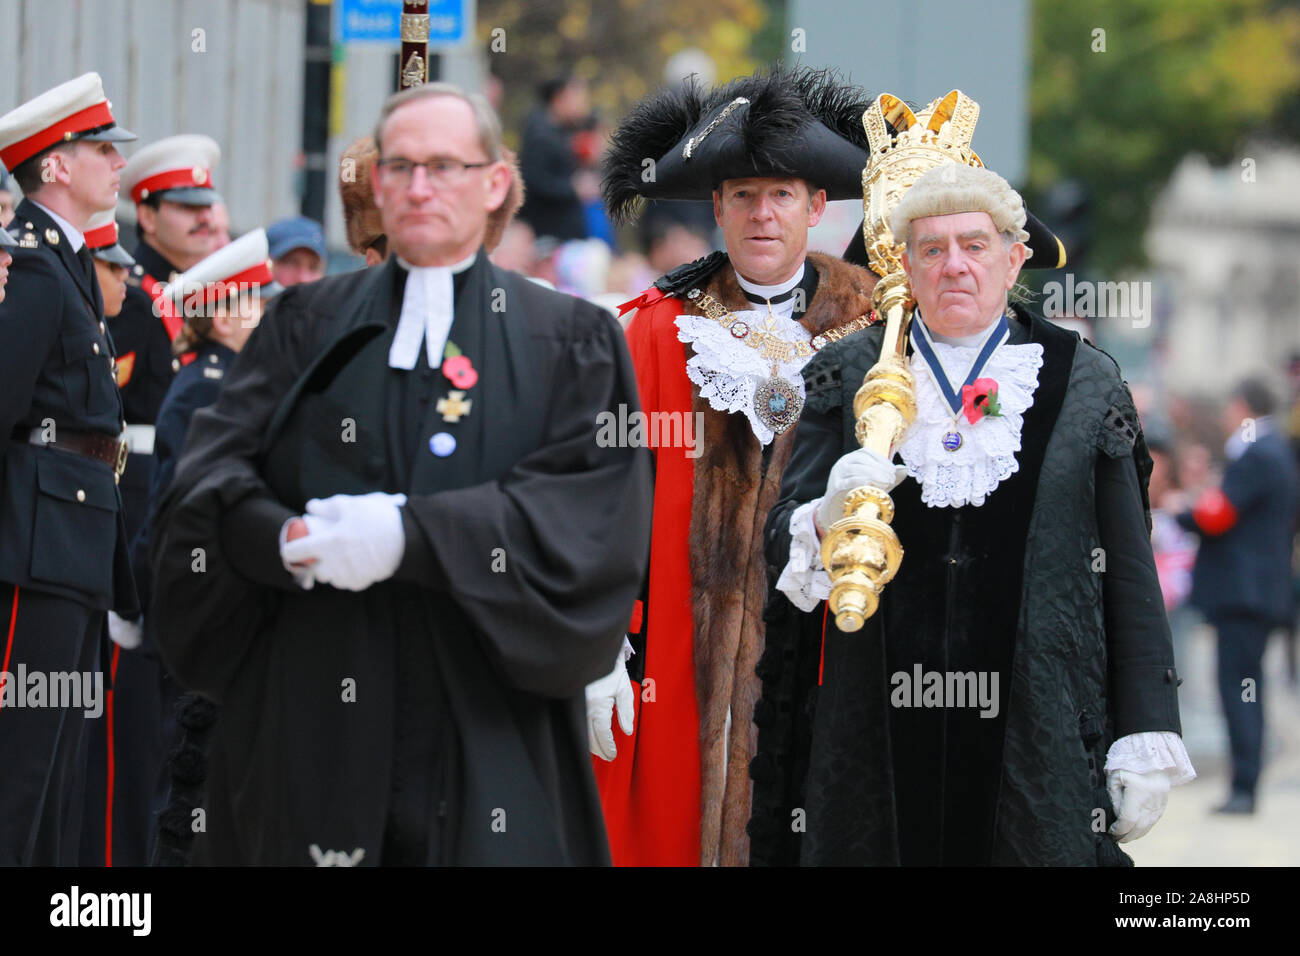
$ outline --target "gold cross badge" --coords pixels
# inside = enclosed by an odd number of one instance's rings
[[[464,400],[465,391],[452,390],[446,398],[439,399],[436,405],[436,411],[442,414],[443,421],[456,424],[460,418],[469,414],[472,406],[472,400]]]

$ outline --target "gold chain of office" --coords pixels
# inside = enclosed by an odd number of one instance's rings
[[[715,298],[699,289],[692,289],[686,296],[699,306],[707,317],[728,329],[733,337],[750,347],[761,351],[764,358],[774,362],[790,362],[796,357],[805,358],[843,337],[865,328],[875,320],[874,310],[837,328],[816,335],[807,343],[786,341],[772,332],[754,328],[736,316]]]

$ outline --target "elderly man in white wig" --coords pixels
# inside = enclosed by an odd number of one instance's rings
[[[882,331],[878,326],[825,348],[803,369],[808,396],[780,499],[767,525],[768,554],[779,592],[769,625],[762,711],[776,714],[761,731],[751,832],[781,834],[755,849],[755,858],[777,863],[915,865],[1131,865],[1119,845],[1145,834],[1162,814],[1170,788],[1195,776],[1180,737],[1173,654],[1150,545],[1147,485],[1151,463],[1130,393],[1109,356],[1007,298],[1027,255],[1024,203],[1006,181],[989,170],[953,164],[928,172],[900,201],[891,219],[917,303],[909,342],[919,413],[891,463],[854,440],[853,395],[880,354]],[[907,552],[875,615],[856,634],[841,633],[823,607],[831,586],[818,554],[821,535],[842,513],[845,494],[866,483],[890,492],[897,510],[892,524]],[[790,832],[795,808],[806,811],[806,833]],[[817,682],[815,712],[807,701]]]

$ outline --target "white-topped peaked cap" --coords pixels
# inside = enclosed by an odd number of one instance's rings
[[[185,272],[176,276],[173,282],[166,286],[163,294],[181,307],[195,308],[197,302],[212,304],[230,294],[260,289],[263,295],[270,295],[274,280],[265,229],[259,228],[249,232],[213,253]]]
[[[11,171],[23,162],[52,145],[79,139],[95,141],[134,141],[137,137],[132,132],[117,126],[98,73],[89,72],[53,88],[17,107],[0,118],[0,161]]]
[[[85,243],[94,257],[108,262],[130,268],[135,264],[135,260],[119,245],[119,234],[114,209],[100,211],[91,217],[84,232]]]
[[[163,139],[143,147],[130,158],[121,175],[121,190],[131,196],[132,201],[138,204],[151,195],[190,205],[209,205],[221,201],[221,197],[212,187],[211,171],[220,163],[221,151],[216,141],[206,135],[196,134],[183,134]]]

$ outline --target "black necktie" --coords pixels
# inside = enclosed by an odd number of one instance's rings
[[[98,313],[102,316],[103,308],[103,303],[93,257],[88,247],[84,243],[76,254],[87,276],[94,304]]]
[[[97,283],[97,276],[93,261],[93,258],[87,246],[83,244],[76,254],[83,267],[88,277],[93,283]]]

